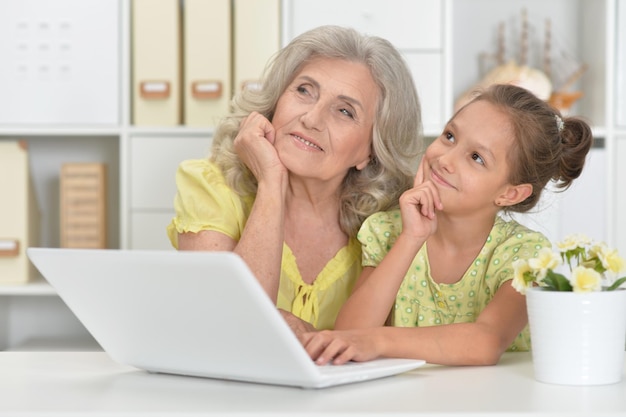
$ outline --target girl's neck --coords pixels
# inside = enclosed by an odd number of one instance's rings
[[[453,284],[461,280],[484,246],[488,236],[493,227],[495,216],[489,221],[484,215],[482,219],[468,218],[459,218],[453,219],[443,216],[438,219],[437,231],[427,240],[427,254],[429,262],[431,276],[434,281],[441,284]]]
[[[460,217],[450,216],[440,213],[438,216],[437,230],[427,241],[436,243],[438,247],[444,247],[454,251],[458,251],[471,248],[480,250],[484,244],[493,227],[497,215],[475,215],[467,217]]]

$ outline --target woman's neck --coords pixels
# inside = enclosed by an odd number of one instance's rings
[[[339,188],[342,183],[334,184],[330,182],[298,177],[291,175],[290,177],[286,195],[286,202],[287,212],[294,212],[303,211],[308,212],[313,215],[325,217],[329,215],[338,218],[339,198]]]

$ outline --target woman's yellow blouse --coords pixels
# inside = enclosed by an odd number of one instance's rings
[[[175,216],[166,229],[173,247],[178,248],[178,233],[195,232],[209,230],[221,232],[235,240],[239,241],[255,198],[242,198],[227,185],[220,169],[213,163],[205,159],[183,161],[179,167],[176,176],[178,192],[174,200]],[[311,285],[303,281],[298,269],[294,255],[288,246],[284,243],[277,307],[289,311],[320,329],[332,329],[339,310],[350,294],[355,281],[361,271],[361,247],[356,238],[352,238],[328,263]],[[233,306],[233,308],[245,308],[245,306]]]

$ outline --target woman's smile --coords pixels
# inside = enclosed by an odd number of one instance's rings
[[[320,146],[314,143],[310,140],[303,137],[295,133],[292,133],[291,136],[297,141],[302,144],[306,145],[307,149],[308,150],[312,149],[321,151],[325,151]]]

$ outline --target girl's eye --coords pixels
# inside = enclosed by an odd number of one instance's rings
[[[339,111],[343,114],[351,118],[352,119],[354,119],[354,115],[350,110],[343,108],[339,109]]]
[[[449,132],[446,132],[444,135],[444,136],[448,141],[453,143],[455,142],[455,138],[453,134]]]
[[[473,158],[471,159],[477,162],[482,165],[484,165],[484,161],[482,157],[478,154],[477,153],[473,153],[471,157]]]

